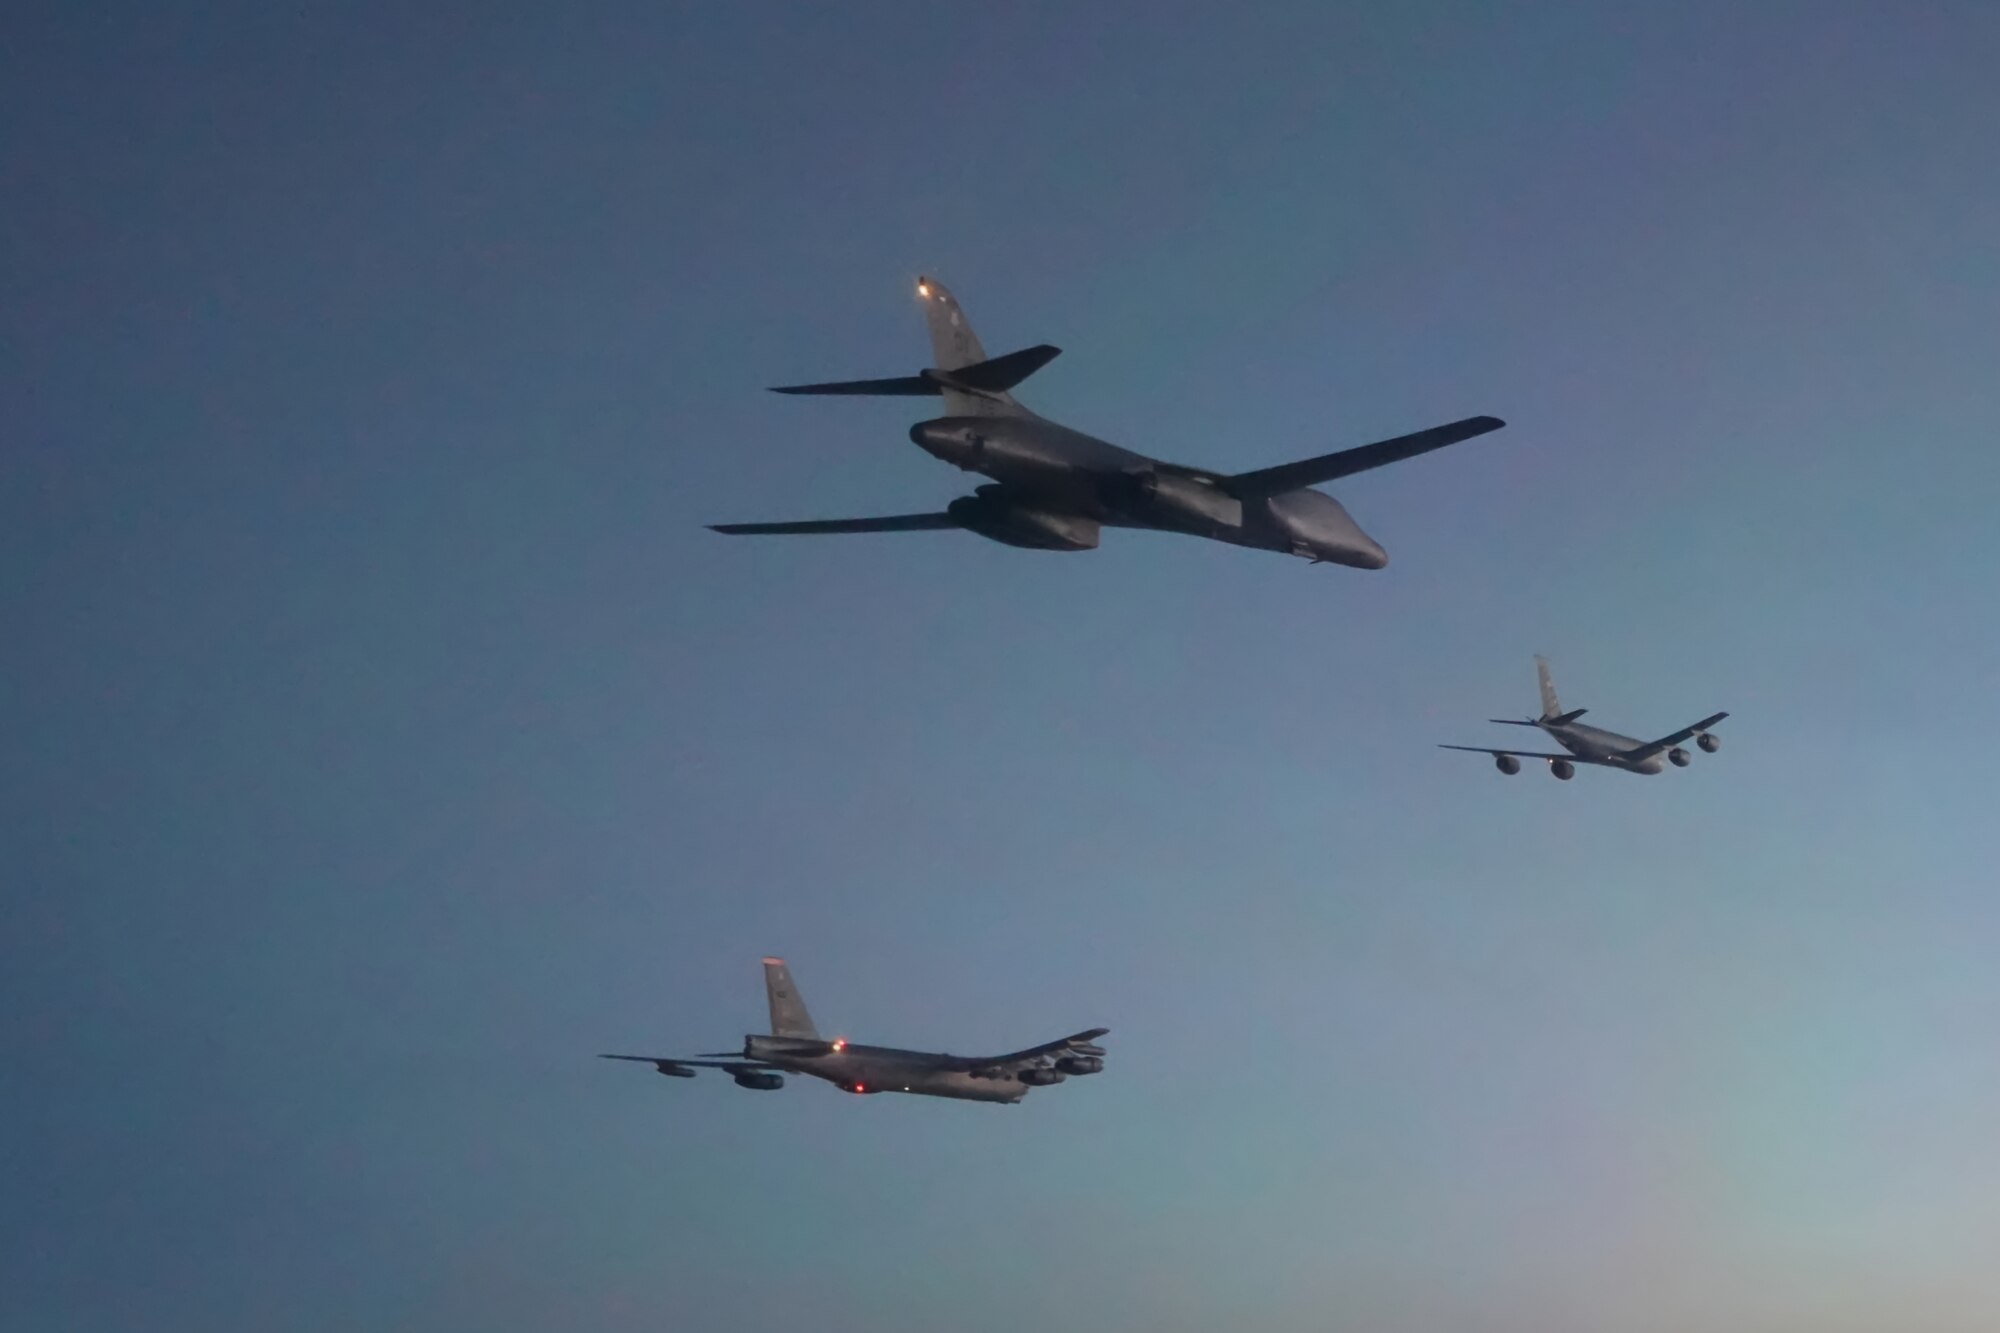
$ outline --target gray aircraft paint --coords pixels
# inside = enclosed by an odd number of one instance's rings
[[[1333,497],[1309,487],[1500,429],[1497,417],[1475,417],[1391,440],[1234,476],[1168,463],[1051,422],[1021,405],[1009,390],[1059,352],[1045,345],[989,360],[955,296],[927,276],[917,282],[936,365],[917,376],[782,387],[777,392],[822,395],[939,396],[946,414],[912,426],[911,441],[937,458],[992,480],[940,512],[871,518],[712,525],[730,535],[786,535],[964,529],[1006,544],[1035,549],[1077,551],[1096,548],[1104,526],[1175,532],[1357,568],[1381,569],[1388,556]]]
[[[1564,749],[1562,754],[1508,748],[1444,745],[1440,748],[1492,755],[1501,772],[1512,775],[1521,759],[1545,760],[1558,778],[1573,776],[1573,764],[1581,763],[1647,775],[1658,775],[1669,765],[1686,766],[1692,759],[1682,745],[1692,738],[1703,752],[1712,754],[1719,750],[1721,741],[1710,730],[1729,715],[1724,711],[1658,740],[1646,741],[1574,720],[1588,710],[1563,711],[1545,657],[1535,657],[1543,714],[1535,719],[1489,719],[1497,724],[1535,727]]]
[[[740,1053],[713,1053],[692,1058],[606,1054],[602,1058],[653,1064],[660,1074],[678,1078],[693,1077],[699,1069],[715,1069],[729,1074],[742,1087],[775,1091],[788,1073],[817,1078],[856,1094],[891,1092],[994,1103],[1019,1103],[1033,1087],[1051,1085],[1102,1071],[1105,1051],[1094,1042],[1109,1029],[1092,1029],[1035,1047],[995,1057],[968,1057],[857,1044],[819,1037],[783,959],[767,957],[763,962],[772,1033],[746,1035]]]
[[[808,1012],[791,979],[787,965],[781,958],[765,957],[763,961],[772,1034],[787,1037],[817,1038],[818,1034]]]

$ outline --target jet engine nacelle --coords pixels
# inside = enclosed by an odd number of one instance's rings
[[[693,1078],[698,1073],[695,1069],[675,1062],[662,1060],[655,1062],[656,1072],[664,1076],[680,1078]]]
[[[1559,780],[1568,781],[1574,776],[1575,770],[1573,763],[1567,760],[1557,759],[1550,761],[1549,765],[1552,775]]]
[[[1100,525],[1094,518],[1022,505],[1006,497],[1001,486],[981,486],[974,495],[953,500],[946,511],[962,527],[986,538],[1012,546],[1042,550],[1077,551],[1094,549],[1099,545]]]
[[[781,1074],[761,1071],[741,1071],[733,1074],[734,1081],[740,1087],[755,1090],[780,1090],[784,1085],[784,1079]]]
[[[1103,1058],[1090,1056],[1072,1056],[1058,1059],[1055,1066],[1056,1070],[1065,1075],[1088,1075],[1102,1072],[1104,1065]]]
[[[1675,767],[1687,767],[1691,762],[1691,757],[1687,751],[1680,747],[1674,747],[1668,751],[1668,759]]]
[[[1703,733],[1697,739],[1697,744],[1703,752],[1713,754],[1721,748],[1720,738],[1710,733]]]
[[[1501,754],[1495,757],[1496,768],[1503,774],[1511,776],[1519,773],[1521,768],[1520,760],[1512,755]]]
[[[1149,470],[1125,474],[1109,484],[1112,505],[1139,517],[1173,526],[1218,527],[1234,530],[1242,525],[1242,501],[1195,477]]]
[[[1017,1075],[1019,1082],[1032,1087],[1052,1086],[1064,1081],[1067,1075],[1058,1069],[1039,1067],[1020,1070]]]

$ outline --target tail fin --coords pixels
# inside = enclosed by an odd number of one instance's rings
[[[763,961],[770,1016],[771,1036],[817,1038],[818,1034],[806,1008],[796,989],[784,959],[766,956]]]
[[[1546,659],[1539,654],[1535,656],[1542,709],[1542,716],[1544,720],[1559,718],[1563,713]]]
[[[934,364],[939,371],[952,372],[988,361],[985,351],[954,295],[930,276],[921,276],[915,289],[923,308],[933,349]],[[990,395],[974,396],[945,387],[942,394],[947,415],[962,416],[1009,416],[1023,411],[1004,387]]]

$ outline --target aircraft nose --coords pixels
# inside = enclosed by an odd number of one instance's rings
[[[1372,539],[1356,530],[1331,545],[1320,558],[1347,567],[1372,571],[1385,568],[1388,562],[1387,552]]]

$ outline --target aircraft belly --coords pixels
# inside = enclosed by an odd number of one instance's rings
[[[801,1063],[797,1071],[821,1078],[847,1090],[868,1093],[905,1093],[955,1099],[1005,1103],[1019,1101],[1029,1089],[1014,1079],[976,1079],[961,1070],[937,1067],[916,1052],[891,1051],[886,1048],[857,1051],[851,1048],[841,1054]]]
[[[957,1071],[932,1071],[917,1077],[905,1090],[915,1094],[954,1099],[1001,1103],[1011,1103],[1020,1101],[1030,1089],[1012,1078],[998,1079],[974,1079],[969,1074]]]

